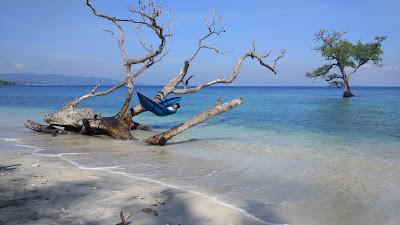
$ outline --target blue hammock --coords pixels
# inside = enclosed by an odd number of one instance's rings
[[[158,116],[167,116],[176,113],[177,109],[171,110],[167,108],[171,106],[172,106],[176,104],[179,104],[181,100],[181,97],[176,97],[167,99],[159,103],[158,103],[151,99],[145,96],[138,92],[137,93],[138,97],[141,105],[147,110],[153,113]]]

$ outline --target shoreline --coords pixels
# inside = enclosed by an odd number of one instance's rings
[[[15,170],[1,171],[0,202],[0,224],[14,224],[20,222],[24,224],[52,224],[56,223],[69,224],[117,224],[119,220],[119,214],[121,210],[130,215],[130,221],[134,224],[252,224],[270,224],[254,218],[243,210],[226,204],[201,193],[196,193],[175,187],[169,187],[161,183],[130,176],[122,172],[110,171],[105,168],[81,168],[75,163],[62,156],[52,155],[43,155],[33,152],[33,154],[12,155],[0,152],[0,165],[21,164]],[[158,216],[151,216],[141,211],[145,208],[151,208],[157,212]],[[165,204],[157,204],[155,199],[159,197],[165,200]],[[122,179],[127,176],[134,179]],[[70,197],[71,196],[83,196],[78,198]],[[106,203],[100,199],[107,199]]]

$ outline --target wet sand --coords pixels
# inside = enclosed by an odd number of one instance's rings
[[[195,194],[162,186],[158,184],[129,178],[99,170],[84,170],[77,168],[69,163],[54,157],[45,157],[28,154],[14,154],[0,153],[0,166],[18,164],[17,168],[0,169],[0,224],[116,224],[120,223],[119,215],[120,211],[130,215],[129,220],[132,224],[188,225],[221,224],[258,224],[258,222],[246,216],[239,211],[216,203],[211,200]],[[146,210],[148,214],[142,211],[146,208],[151,208]]]

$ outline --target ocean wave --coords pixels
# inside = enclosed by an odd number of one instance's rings
[[[20,140],[19,139],[11,138],[0,138],[0,140],[12,142],[16,142]]]
[[[32,148],[37,148],[39,147],[31,145],[19,144],[15,144],[13,145],[17,147]]]

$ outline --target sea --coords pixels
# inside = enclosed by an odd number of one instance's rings
[[[263,224],[331,224],[400,225],[400,87],[353,87],[355,97],[344,99],[340,89],[325,87],[216,87],[205,89],[197,93],[183,96],[181,107],[176,114],[165,117],[158,117],[146,111],[133,119],[151,127],[152,131],[132,131],[137,141],[120,141],[104,136],[63,135],[55,137],[30,131],[23,127],[24,121],[30,119],[42,124],[44,115],[60,109],[65,102],[89,92],[92,86],[0,86],[0,151],[10,154],[18,152],[41,155],[45,157],[58,157],[80,168],[105,170],[116,176],[121,176],[161,185],[167,189],[178,189],[190,192],[231,208]],[[183,122],[208,108],[220,97],[224,102],[239,97],[243,97],[243,104],[230,111],[215,117],[174,137],[164,146],[151,146],[139,141]],[[108,96],[94,98],[82,103],[79,107],[89,107],[106,116],[114,115],[120,108],[125,96],[125,90],[121,89]],[[136,90],[148,96],[154,96],[161,87],[154,86],[138,86]],[[135,95],[131,106],[139,103]]]

